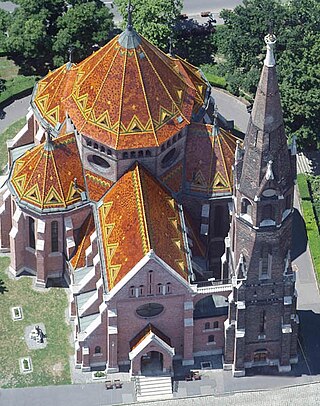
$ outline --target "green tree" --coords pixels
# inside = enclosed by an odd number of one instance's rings
[[[90,1],[86,2],[80,1],[73,1],[73,6],[68,9],[68,11],[58,18],[57,24],[58,32],[53,44],[53,49],[55,54],[54,61],[55,65],[60,65],[65,61],[67,48],[71,45],[74,48],[76,60],[82,60],[92,52],[92,47],[94,44],[103,45],[110,39],[110,33],[114,27],[113,24],[113,17],[108,8],[104,6],[102,2]]]
[[[134,8],[133,17],[133,22],[135,29],[152,43],[164,50],[168,50],[168,43],[177,19],[181,12],[183,4],[182,0],[132,0],[132,4]],[[127,10],[128,0],[113,0],[125,20],[127,20]]]
[[[237,94],[240,88],[254,95],[265,52],[262,45],[263,36],[268,32],[270,23],[273,22],[273,31],[277,34],[276,58],[286,129],[289,136],[296,135],[300,146],[312,148],[319,144],[320,112],[319,101],[320,93],[320,66],[319,62],[320,40],[320,4],[318,0],[291,0],[287,2],[281,2],[277,0],[244,0],[243,5],[238,6],[233,10],[224,10],[221,15],[225,22],[224,28],[218,30],[214,40],[218,49],[218,53],[223,55],[224,61],[220,68],[226,76],[229,83],[229,90]]]
[[[6,34],[8,27],[10,23],[10,13],[9,13],[4,10],[0,9],[0,49],[1,51],[5,50],[6,46],[6,38],[7,40]]]
[[[37,72],[43,74],[48,70],[64,62],[66,58],[68,47],[72,45],[76,48],[78,58],[83,58],[92,52],[91,46],[96,43],[103,44],[108,40],[108,33],[113,28],[112,15],[101,0],[83,1],[72,0],[68,1],[62,0],[19,0],[19,6],[13,13],[12,22],[8,30],[8,49],[11,55],[20,66],[23,73]]]

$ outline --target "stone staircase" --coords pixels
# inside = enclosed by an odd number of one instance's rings
[[[157,400],[164,400],[173,398],[171,376],[158,376],[154,377],[144,376],[136,376],[135,379],[135,388],[137,401],[141,402]]]

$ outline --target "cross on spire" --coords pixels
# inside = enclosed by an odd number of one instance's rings
[[[128,10],[128,16],[127,29],[130,31],[132,31],[133,26],[132,23],[132,13],[134,9],[134,8],[131,3],[131,0],[129,0],[128,3],[127,12]]]

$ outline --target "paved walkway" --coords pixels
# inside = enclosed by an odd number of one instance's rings
[[[26,115],[28,110],[29,104],[30,106],[31,95],[26,97],[19,100],[14,101],[13,103],[3,109],[4,113],[5,113],[4,118],[0,119],[0,133],[1,133],[10,125]]]

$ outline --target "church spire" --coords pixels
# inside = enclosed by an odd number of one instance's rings
[[[280,194],[292,186],[294,177],[292,170],[290,156],[285,135],[282,111],[273,49],[276,42],[276,38],[274,34],[268,34],[265,38],[265,42],[267,46],[266,56],[264,62],[253,106],[245,139],[244,148],[245,151],[241,176],[239,184],[239,190],[249,198],[255,199],[261,192],[262,183],[267,179],[274,180],[278,186]]]

